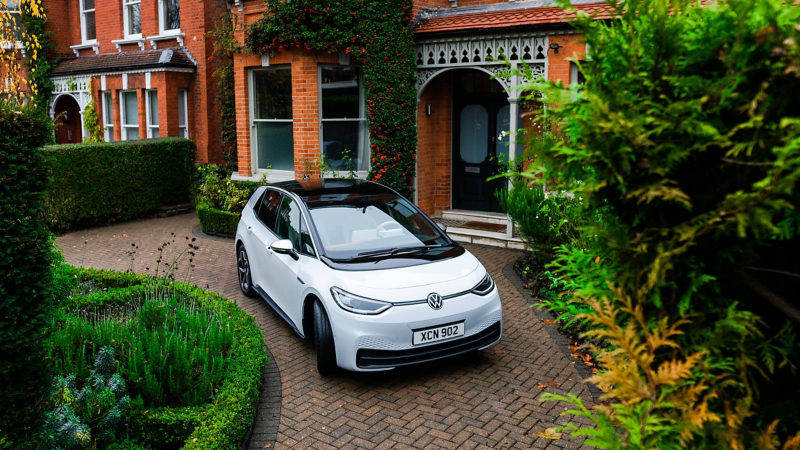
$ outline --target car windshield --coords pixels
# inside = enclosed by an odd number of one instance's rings
[[[336,260],[346,260],[391,254],[399,254],[439,247],[450,244],[439,228],[433,224],[429,219],[408,201],[392,193],[387,192],[376,194],[364,194],[354,193],[321,195],[307,199],[309,210],[327,257]]]

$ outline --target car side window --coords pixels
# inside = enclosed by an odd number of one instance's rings
[[[288,196],[283,198],[281,209],[278,216],[276,233],[283,239],[287,239],[292,242],[294,249],[299,250],[300,244],[301,212],[298,204]]]
[[[312,240],[305,219],[301,217],[300,242],[300,247],[299,251],[302,253],[312,257],[316,256],[312,242]]]
[[[261,222],[271,230],[275,231],[277,212],[280,205],[282,195],[280,192],[272,190],[267,190],[262,199],[258,212],[258,217]]]

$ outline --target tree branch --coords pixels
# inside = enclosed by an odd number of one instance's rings
[[[741,266],[746,269],[756,271],[761,271],[768,272],[794,277],[800,278],[800,274],[768,268],[762,268],[747,266]]]
[[[763,299],[767,301],[786,315],[788,319],[796,323],[800,323],[800,309],[791,304],[762,284],[745,271],[737,268],[736,272],[740,278],[749,288]]]

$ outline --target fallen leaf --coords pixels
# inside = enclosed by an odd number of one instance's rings
[[[544,325],[550,325],[556,322],[555,321],[555,320],[550,319],[541,320]]]
[[[593,368],[591,369],[592,373],[599,373],[599,369],[597,368]]]
[[[593,367],[595,364],[591,362],[590,362],[586,362],[584,363],[586,366]]]
[[[499,349],[495,349],[494,351],[496,355],[501,355],[505,354],[505,350]]]
[[[569,348],[568,349],[573,352],[577,352],[581,351],[581,347],[577,346],[573,346],[571,345],[567,347]]]
[[[268,444],[263,447],[263,448],[267,448],[271,447],[271,444]]]
[[[547,384],[543,383],[542,384],[541,382],[537,384],[537,387],[541,389],[548,387]]]
[[[194,438],[193,441],[193,442],[197,442],[198,438]]]
[[[547,386],[555,388],[559,386],[559,384],[556,380],[552,380],[547,383]]]
[[[528,284],[524,284],[523,287],[525,289],[530,289],[529,285]]]
[[[580,355],[576,353],[570,353],[570,356],[574,358],[580,358]]]
[[[551,440],[561,439],[562,433],[557,432],[555,428],[548,428],[544,431],[538,430],[536,432],[536,436]]]

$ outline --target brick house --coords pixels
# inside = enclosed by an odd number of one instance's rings
[[[61,59],[50,75],[56,86],[49,106],[52,117],[65,112],[59,117],[56,138],[58,143],[79,142],[87,135],[83,114],[88,103],[93,99],[108,141],[164,137],[189,137],[197,143],[197,162],[217,162],[221,160],[220,109],[215,97],[218,93],[217,82],[213,77],[216,63],[208,61],[213,49],[212,39],[204,36],[230,8],[225,0],[118,0],[114,1],[86,0],[44,0],[56,56]]]
[[[508,79],[490,79],[506,66],[491,59],[502,52],[515,66],[524,61],[532,67],[533,74],[567,83],[580,82],[577,68],[567,58],[582,59],[586,48],[569,24],[565,12],[546,1],[482,0],[416,0],[414,6],[416,21],[418,125],[417,172],[414,201],[428,214],[441,217],[452,226],[448,233],[473,242],[492,239],[506,246],[522,246],[492,192],[504,182],[485,180],[497,170],[497,160],[518,155],[522,150],[512,134],[501,134],[524,126],[516,86],[523,82],[517,75]],[[342,166],[341,148],[355,149],[348,157],[359,178],[368,175],[370,157],[359,63],[348,55],[293,48],[274,55],[262,57],[245,52],[235,58],[239,172],[233,175],[239,179],[256,179],[267,171],[271,182],[301,177],[308,159],[325,155],[334,169]],[[243,43],[247,26],[262,16],[266,5],[260,0],[237,0],[234,10],[240,24],[238,37]],[[589,12],[605,12],[605,3],[586,3],[576,6]],[[343,95],[349,99],[345,107],[342,103]]]

